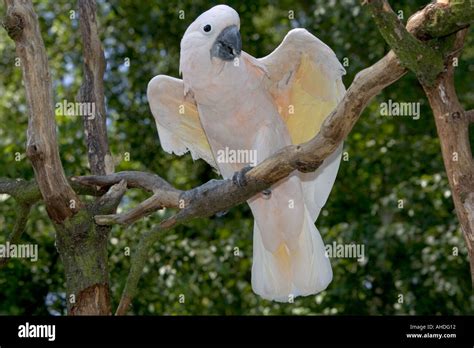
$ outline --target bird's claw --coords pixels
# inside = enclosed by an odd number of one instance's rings
[[[229,212],[227,211],[221,211],[219,212],[218,212],[214,215],[218,218],[220,218],[224,216]]]
[[[253,168],[250,166],[246,166],[239,171],[235,172],[232,178],[233,183],[239,187],[243,187],[247,184],[247,180],[245,176],[247,172],[251,170]]]
[[[263,198],[268,200],[269,199],[270,199],[272,191],[269,189],[265,189],[267,190],[264,190],[261,192],[263,196]]]

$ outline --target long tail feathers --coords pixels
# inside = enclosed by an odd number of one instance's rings
[[[256,223],[254,223],[254,230],[252,278],[252,285],[254,292],[266,299],[282,302],[288,302],[298,296],[306,296],[318,293],[324,290],[332,280],[332,270],[329,259],[325,256],[325,247],[319,232],[314,224],[309,212],[305,208],[305,221],[302,232],[299,236],[298,247],[291,251],[283,242],[278,249],[273,253],[266,250],[263,244],[261,233]]]

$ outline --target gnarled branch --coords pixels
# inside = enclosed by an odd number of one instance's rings
[[[60,224],[80,210],[82,203],[67,181],[60,159],[57,143],[57,139],[51,80],[46,52],[40,31],[38,20],[30,0],[21,1],[15,0],[5,0],[7,11],[4,25],[11,38],[15,41],[17,56],[20,58],[26,92],[26,97],[29,110],[29,118],[27,136],[27,155],[33,166],[37,183],[43,197],[50,218],[55,222]]]

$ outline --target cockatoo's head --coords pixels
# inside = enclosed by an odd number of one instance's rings
[[[232,61],[236,58],[240,56],[242,47],[240,32],[240,19],[238,13],[230,7],[225,5],[218,5],[200,15],[187,29],[181,41],[181,49],[180,70],[184,75],[187,69],[191,66],[199,68],[196,64],[200,65],[200,69],[206,69],[205,63],[219,63]]]

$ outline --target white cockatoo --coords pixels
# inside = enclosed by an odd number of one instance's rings
[[[238,171],[252,164],[246,154],[256,153],[256,164],[261,162],[284,146],[306,142],[318,133],[322,123],[346,92],[341,79],[345,72],[334,53],[328,46],[304,29],[291,30],[274,52],[263,58],[257,59],[241,50],[240,21],[238,13],[228,6],[218,5],[199,16],[187,29],[181,41],[180,70],[183,80],[163,75],[156,76],[149,82],[147,95],[151,110],[155,119],[162,148],[167,152],[182,155],[189,151],[194,159],[201,158],[218,170],[224,178],[233,178],[238,185],[242,176],[233,176]],[[332,280],[332,269],[320,234],[314,224],[331,191],[340,163],[342,147],[339,147],[315,173],[301,173],[296,171],[267,190],[249,199],[248,203],[254,216],[252,286],[255,293],[266,299],[287,302],[298,296],[315,294],[325,289]],[[221,156],[224,152],[230,156]]]

